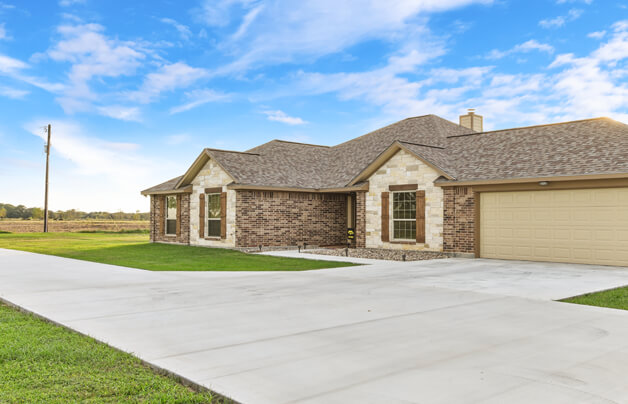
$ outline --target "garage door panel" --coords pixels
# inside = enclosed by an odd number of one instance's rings
[[[494,258],[570,262],[628,266],[628,188],[616,188],[612,189],[560,190],[487,193],[480,193],[480,256],[490,258]]]
[[[557,228],[559,229],[554,229],[553,236],[554,240],[568,241],[568,242],[572,241],[572,232],[567,229],[563,229]]]
[[[552,254],[552,250],[550,248],[546,247],[536,247],[532,250],[530,250],[530,254],[527,255],[530,257],[543,257],[548,259],[550,258]]]
[[[579,260],[590,260],[593,258],[595,258],[594,255],[590,249],[583,249],[575,248],[573,252],[573,257]]]

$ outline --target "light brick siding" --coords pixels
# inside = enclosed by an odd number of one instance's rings
[[[335,245],[347,243],[347,203],[345,194],[331,194],[265,191],[237,191],[236,198],[236,245],[240,247],[271,246],[292,246],[305,243],[312,245]]]
[[[192,181],[193,191],[191,195],[190,210],[191,223],[190,230],[190,243],[193,245],[223,247],[235,247],[235,221],[236,209],[235,205],[236,191],[226,189],[226,185],[234,181],[219,165],[212,160],[209,160]],[[205,188],[213,188],[215,187],[221,187],[223,192],[227,192],[226,217],[226,238],[222,239],[207,239],[204,237],[199,237],[199,195],[205,192]],[[207,231],[207,225],[205,225],[205,231]],[[205,219],[207,216],[207,212],[205,212]]]
[[[179,207],[181,214],[180,235],[165,235],[165,219],[164,212],[162,212],[162,204],[166,197],[166,195],[151,195],[150,233],[150,242],[167,242],[189,244],[190,238],[190,214],[190,194],[179,194],[181,203]]]
[[[356,230],[355,243],[357,248],[364,248],[366,245],[366,192],[356,192],[356,217],[355,232]]]
[[[444,252],[451,252],[473,253],[475,240],[475,196],[472,188],[466,187],[449,187],[444,189]]]
[[[441,174],[406,151],[400,150],[374,173],[369,179],[369,190],[365,198],[366,234],[366,247],[373,248],[405,249],[439,251],[443,250],[443,191],[440,187],[434,186],[434,182]],[[426,234],[425,243],[395,243],[392,237],[392,196],[389,205],[390,228],[391,242],[383,242],[381,236],[382,223],[381,214],[381,192],[389,192],[389,185],[404,185],[406,184],[418,184],[418,190],[425,190],[426,221],[425,230]]]

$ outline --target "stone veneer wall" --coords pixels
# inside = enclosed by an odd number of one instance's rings
[[[404,150],[400,150],[374,173],[369,179],[369,190],[366,196],[366,248],[375,248],[405,249],[439,251],[443,251],[443,189],[434,185],[434,181],[441,175],[432,168]],[[426,194],[426,244],[420,243],[394,242],[392,228],[392,194],[389,205],[390,229],[389,233],[391,242],[382,242],[381,237],[381,192],[389,192],[389,185],[403,185],[406,184],[418,184],[418,190],[424,190]]]
[[[444,252],[451,252],[474,253],[475,249],[475,195],[471,187],[448,187],[444,189]]]
[[[202,246],[225,247],[235,247],[236,219],[236,191],[226,189],[226,185],[234,181],[217,163],[210,159],[199,172],[192,182],[193,188],[190,201],[190,244]],[[199,195],[204,193],[206,188],[214,188],[216,187],[222,187],[223,192],[227,192],[226,215],[226,238],[222,239],[218,238],[213,238],[199,237]],[[205,207],[205,218],[207,218],[207,207]]]
[[[237,191],[236,202],[236,246],[241,247],[274,246],[292,246],[305,243],[312,245],[335,245],[347,243],[347,203],[345,194],[330,194],[295,192],[261,191],[243,191]]]
[[[161,201],[165,199],[167,195],[151,195],[150,226],[150,242],[167,242],[188,244],[190,240],[189,224],[190,220],[189,212],[190,208],[190,194],[177,194],[181,196],[181,204],[179,207],[181,214],[180,235],[166,235],[160,231],[161,222],[165,221],[165,216],[161,209],[162,203]],[[163,228],[165,232],[165,222]]]

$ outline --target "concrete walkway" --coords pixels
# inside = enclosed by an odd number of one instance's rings
[[[381,264],[390,264],[391,261],[364,258],[350,257],[326,255],[309,253],[307,251],[301,252],[294,250],[282,250],[280,251],[271,251],[260,253],[258,254],[265,255],[293,258],[300,258],[304,259],[328,261],[347,262],[366,265]]]
[[[554,302],[550,299],[628,284],[628,269],[570,265],[458,259],[384,264],[300,272],[153,272],[0,249],[0,297],[126,351],[244,403],[595,403],[628,402],[628,312]]]

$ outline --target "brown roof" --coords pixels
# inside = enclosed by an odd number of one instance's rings
[[[162,183],[149,188],[142,191],[141,193],[144,195],[159,193],[165,191],[170,191],[175,189],[176,185],[183,176],[179,176]]]
[[[558,176],[566,176],[628,173],[628,125],[606,118],[596,118],[587,120],[486,132],[479,134],[449,138],[448,153],[452,157],[450,166],[455,179],[459,181],[531,178]]]
[[[244,152],[237,152],[207,149],[185,175],[143,191],[148,194],[188,185],[206,159],[213,158],[234,178],[234,182],[243,185],[313,189],[342,188],[360,179],[360,175],[391,147],[402,147],[440,171],[448,181],[465,181],[601,174],[628,173],[628,126],[608,118],[600,118],[479,133],[433,115],[427,115],[403,120],[333,147],[274,140]]]

